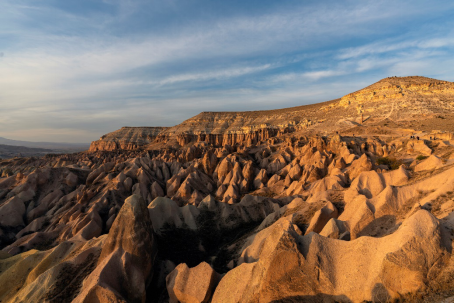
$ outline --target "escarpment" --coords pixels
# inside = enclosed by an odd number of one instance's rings
[[[165,127],[123,127],[116,131],[107,134],[102,136],[99,140],[92,142],[89,149],[90,152],[105,150],[105,151],[120,150],[133,150],[144,146],[153,141],[157,136],[160,133],[166,129]]]
[[[140,148],[151,149],[160,148],[164,145],[175,146],[184,146],[195,143],[202,142],[217,147],[229,145],[234,146],[251,146],[263,143],[270,139],[280,137],[290,133],[309,131],[321,132],[345,130],[366,121],[373,122],[389,119],[407,121],[423,119],[443,119],[445,114],[450,116],[454,107],[454,83],[423,77],[414,76],[412,77],[392,77],[383,79],[374,84],[336,100],[315,104],[275,110],[240,112],[203,112],[175,126],[167,128],[149,128],[139,127],[124,128],[104,136],[99,140],[92,143],[89,151],[122,149],[131,150]],[[444,126],[441,122],[438,129],[454,131],[454,125]]]

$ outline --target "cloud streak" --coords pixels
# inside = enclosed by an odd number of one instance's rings
[[[428,8],[424,1],[401,2],[381,1],[346,2],[341,5],[335,1],[320,3],[292,1],[273,2],[263,1],[253,8],[239,1],[213,3],[206,1],[128,1],[106,0],[94,5],[92,1],[81,0],[76,8],[69,2],[42,2],[5,0],[0,3],[0,38],[3,42],[0,51],[0,103],[1,107],[0,136],[14,135],[14,139],[33,140],[40,128],[46,141],[59,140],[72,132],[78,140],[91,141],[124,125],[174,125],[203,110],[243,110],[276,108],[323,101],[339,97],[387,76],[416,74],[454,80],[454,65],[448,65],[454,49],[454,35],[451,18],[454,4],[434,5]]]

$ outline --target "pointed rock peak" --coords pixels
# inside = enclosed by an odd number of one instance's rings
[[[133,195],[126,199],[120,211],[111,228],[107,239],[104,245],[99,262],[116,250],[120,249],[131,254],[137,261],[150,259],[149,255],[155,252],[153,240],[153,229],[146,204],[142,197],[137,195]],[[143,264],[146,266],[151,268],[151,264]]]
[[[211,211],[216,210],[216,203],[215,199],[212,195],[208,195],[199,203],[198,207],[199,209],[206,208]]]

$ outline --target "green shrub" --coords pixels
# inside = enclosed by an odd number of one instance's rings
[[[403,163],[402,160],[400,160],[393,158],[385,157],[381,157],[376,160],[376,164],[379,165],[386,165],[392,170],[398,169]]]
[[[416,159],[419,161],[421,161],[429,157],[424,155],[419,155],[419,157],[418,155]]]
[[[376,163],[378,165],[387,165],[389,166],[391,164],[391,160],[387,157],[380,157],[382,158],[377,158]]]

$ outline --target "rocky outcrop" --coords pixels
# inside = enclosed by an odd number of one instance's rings
[[[89,151],[93,152],[100,151],[127,150],[133,150],[146,145],[153,141],[159,134],[167,129],[166,127],[123,127],[116,131],[107,134],[102,136],[99,140],[92,142],[90,146]]]
[[[341,302],[386,301],[406,293],[424,289],[428,280],[438,275],[441,270],[440,261],[448,255],[443,245],[438,221],[426,211],[421,210],[408,219],[395,233],[383,238],[374,238],[364,237],[351,242],[335,240],[313,233],[303,236],[291,219],[282,219],[270,227],[260,232],[267,235],[259,236],[247,249],[251,263],[244,263],[229,272],[223,277],[215,291],[212,302],[248,302],[259,301],[268,302],[284,300],[312,301],[317,300],[328,300]]]
[[[388,115],[405,115],[409,116],[413,114],[431,113],[434,109],[439,112],[453,109],[450,101],[454,100],[454,85],[452,82],[444,81],[422,77],[414,76],[412,77],[391,77],[383,79],[374,84],[356,92],[347,95],[341,98],[339,105],[345,108],[350,108],[356,110],[359,114],[363,113],[366,117],[370,112],[375,114],[388,112]],[[426,100],[430,100],[431,104],[431,109],[424,105]]]
[[[73,302],[109,302],[113,301],[128,302],[145,302],[146,296],[146,288],[152,277],[154,262],[157,252],[157,248],[153,238],[152,224],[144,200],[139,196],[133,195],[126,200],[105,241],[101,253],[97,266],[84,282],[82,286],[81,292]]]
[[[406,122],[394,118],[392,108],[381,107],[381,103],[389,103],[386,98],[369,112],[373,117],[362,124],[353,121],[359,112],[354,103],[363,105],[362,112],[375,101],[367,99],[366,89],[348,105],[340,105],[338,101],[274,111],[235,113],[203,113],[173,128],[154,130],[144,138],[145,130],[124,129],[99,141],[115,142],[101,150],[65,155],[48,155],[42,158],[17,158],[0,161],[0,301],[5,302],[93,302],[169,302],[224,302],[323,301],[358,302],[413,298],[417,294],[430,302],[432,293],[451,294],[454,268],[450,262],[454,212],[453,143],[449,134],[442,131],[415,131],[404,128]],[[440,100],[418,106],[431,114],[445,110],[450,101],[449,83],[435,83],[427,89],[440,89]],[[433,83],[430,79],[410,78],[385,81],[419,84],[413,88],[416,98],[431,99],[433,94],[423,95],[424,83]],[[395,107],[402,119],[415,112],[403,96]],[[383,81],[375,88],[380,95],[388,90]],[[448,129],[451,120],[434,117],[441,120]],[[216,272],[224,275],[218,287]]]
[[[156,127],[125,127],[115,132],[110,133],[93,142],[89,151],[126,149],[131,150],[150,144],[147,148],[152,148],[157,143],[166,144],[174,141],[181,146],[185,146],[191,143],[201,143],[216,146],[252,146],[263,143],[286,134],[308,129],[323,129],[333,131],[345,128],[342,121],[360,121],[360,116],[382,119],[396,117],[410,119],[416,115],[426,115],[446,113],[452,110],[454,99],[454,83],[422,77],[391,77],[383,79],[372,85],[336,100],[316,104],[276,110],[243,112],[203,112],[173,127],[168,128]]]
[[[167,288],[170,298],[170,303],[205,303],[209,302],[216,286],[220,279],[220,275],[213,270],[210,265],[204,262],[193,268],[189,268],[186,264],[180,264],[166,277]]]

